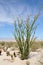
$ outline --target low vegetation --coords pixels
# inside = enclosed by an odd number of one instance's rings
[[[4,44],[3,41],[2,42],[0,42],[0,49],[3,49],[4,50],[4,47],[8,47],[9,48],[9,47],[11,48],[12,47],[13,47],[12,50],[14,50],[15,48],[18,48],[18,46],[16,42],[6,42],[4,41]],[[39,41],[37,40],[37,41],[33,41],[32,45],[31,45],[31,51],[36,51],[38,48],[43,48],[43,41]],[[11,43],[13,44],[11,45]],[[3,44],[3,45],[2,45]]]

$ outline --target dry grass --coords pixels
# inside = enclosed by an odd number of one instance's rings
[[[4,50],[4,47],[11,48],[9,47],[13,47],[12,50],[15,50],[13,49],[18,48],[18,46],[16,42],[2,42],[4,41],[0,42],[0,48],[3,48]],[[33,42],[33,44],[31,46],[31,51],[35,51],[39,48],[43,48],[43,41],[37,41]]]
[[[16,47],[17,49],[17,44],[14,42],[2,42],[4,41],[0,42],[0,48],[2,48],[4,50],[5,47],[8,48],[14,47],[12,49],[13,51]]]
[[[34,44],[31,45],[31,49],[32,51],[36,51],[37,49],[42,47],[41,42],[40,41],[36,41],[32,43]]]

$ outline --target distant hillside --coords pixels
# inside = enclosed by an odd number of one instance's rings
[[[5,42],[16,42],[15,39],[0,39],[0,42],[4,41]]]

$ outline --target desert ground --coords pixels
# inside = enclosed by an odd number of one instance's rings
[[[43,55],[43,49],[39,49],[35,52],[30,52],[30,57],[26,60],[22,60],[17,56],[18,57],[14,57],[14,59],[12,61],[10,56],[6,56],[6,52],[2,52],[2,55],[0,55],[0,65],[42,65],[39,63],[43,61],[40,60],[42,55]],[[16,49],[15,51],[17,51]],[[28,63],[30,64],[27,64]]]
[[[43,65],[43,49],[41,45],[43,44],[40,45],[39,43],[34,45],[33,43],[32,50],[31,52],[30,50],[29,58],[24,60],[21,60],[19,56],[19,55],[16,54],[20,51],[17,49],[13,49],[11,52],[10,50],[11,55],[15,50],[16,56],[17,57],[13,57],[13,59],[12,61],[11,56],[7,56],[5,51],[2,51],[2,54],[0,56],[0,65]],[[5,46],[10,46],[13,47],[12,46],[11,44],[9,45],[9,44]],[[5,45],[3,43],[0,44]],[[15,44],[16,48],[18,47],[16,46]],[[38,49],[37,47],[38,45]],[[13,44],[13,46],[14,46],[14,45]],[[11,49],[12,48],[10,48],[10,49]],[[37,49],[36,50],[36,48],[37,48]]]

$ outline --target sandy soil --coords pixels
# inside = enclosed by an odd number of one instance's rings
[[[26,65],[26,62],[29,61],[30,63],[30,65],[40,65],[40,63],[38,62],[40,58],[41,55],[43,55],[43,50],[39,50],[36,52],[30,52],[30,58],[27,60],[20,60],[20,58],[19,57],[15,57],[13,61],[12,61],[10,56],[6,56],[6,53],[4,52],[2,52],[2,55],[0,57],[0,65]]]

